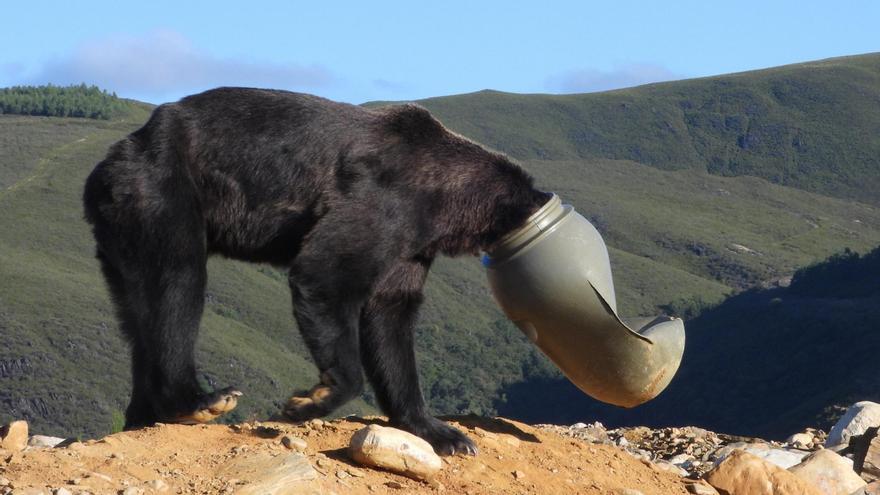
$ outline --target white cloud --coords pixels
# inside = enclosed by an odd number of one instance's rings
[[[74,84],[82,82],[95,84],[123,95],[132,95],[154,100],[167,95],[179,95],[216,86],[252,86],[307,90],[329,86],[335,82],[335,77],[325,68],[317,65],[281,64],[264,63],[215,57],[198,49],[186,38],[177,32],[164,30],[149,33],[143,36],[116,36],[83,43],[67,56],[52,58],[27,79],[34,84]]]
[[[546,87],[552,91],[566,93],[595,92],[630,87],[650,83],[679,79],[682,78],[663,66],[652,64],[629,64],[621,66],[609,71],[605,71],[589,68],[570,71],[550,77],[546,80]]]

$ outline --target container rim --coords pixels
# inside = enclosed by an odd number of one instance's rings
[[[550,231],[574,209],[569,205],[563,205],[559,196],[554,193],[551,199],[534,213],[519,227],[506,234],[486,250],[483,257],[483,265],[487,266],[493,266],[510,259],[520,251]]]

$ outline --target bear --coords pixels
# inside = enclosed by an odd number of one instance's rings
[[[207,393],[198,382],[194,351],[204,303],[207,257],[213,255],[282,267],[287,270],[296,323],[318,370],[318,382],[311,390],[294,394],[282,409],[283,417],[295,422],[324,416],[363,391],[365,374],[389,423],[427,440],[439,454],[476,454],[475,444],[461,431],[430,415],[420,388],[413,346],[415,325],[426,275],[436,256],[478,255],[521,224],[552,196],[535,188],[532,177],[510,159],[448,130],[422,106],[406,104],[371,109],[301,93],[253,88],[217,88],[156,107],[145,125],[112,146],[86,179],[83,196],[85,218],[92,226],[99,263],[131,354],[132,392],[125,414],[126,430],[161,422],[200,423],[210,421],[235,407],[241,392],[231,386]]]

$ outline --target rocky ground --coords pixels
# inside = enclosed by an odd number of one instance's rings
[[[419,453],[418,441],[393,447],[408,457],[386,469],[369,466],[369,455],[349,448],[355,433],[372,424],[384,425],[381,418],[348,418],[330,421],[315,420],[301,425],[271,422],[201,426],[163,425],[81,442],[28,435],[24,421],[0,429],[0,494],[193,494],[216,493],[394,494],[409,493],[494,494],[498,493],[656,495],[695,493],[700,494],[874,494],[873,462],[880,461],[880,438],[873,442],[869,421],[846,433],[831,431],[838,444],[826,450],[827,434],[811,429],[778,443],[720,434],[693,427],[655,429],[642,428],[606,429],[600,423],[565,426],[545,425],[531,426],[500,418],[457,417],[450,420],[478,443],[480,455],[446,457],[423,469],[416,464],[435,455],[431,452]],[[759,478],[761,491],[742,483]],[[372,427],[369,431],[382,434],[383,429]],[[408,476],[392,470],[409,470]]]

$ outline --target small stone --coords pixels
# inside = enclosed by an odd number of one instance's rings
[[[629,488],[625,488],[623,489],[619,489],[615,491],[615,495],[642,495],[644,494],[640,491],[635,489]]]
[[[162,480],[160,479],[151,480],[145,483],[152,490],[159,492],[164,492],[168,490],[169,486]],[[235,486],[231,479],[227,483],[227,488]]]
[[[686,486],[689,493],[697,495],[719,495],[718,491],[710,485],[702,483],[691,483]]]
[[[383,484],[389,488],[396,489],[400,489],[404,488],[404,485],[396,481],[389,481]]]
[[[357,468],[351,467],[347,468],[347,473],[353,477],[361,478],[366,476],[366,473],[362,470]]]
[[[652,467],[658,471],[671,473],[683,477],[689,475],[688,471],[679,466],[678,466],[667,461],[660,460],[652,463]]]
[[[325,424],[324,420],[318,419],[316,418],[309,421],[309,425],[316,428],[322,428]]]
[[[143,490],[139,488],[135,487],[128,487],[122,491],[122,495],[141,495],[143,494]]]
[[[582,429],[587,427],[587,425],[586,424],[582,422],[578,422],[571,426],[571,428],[576,429]]]
[[[73,478],[69,480],[69,484],[74,485],[80,485],[82,481],[82,479],[80,478]]]
[[[53,494],[56,495],[73,495],[71,491],[63,487],[61,487],[54,490],[53,489]]]
[[[516,470],[512,472],[514,479],[520,480],[524,479],[526,476],[524,472],[520,470]]]
[[[345,471],[341,470],[338,470],[336,473],[336,477],[340,479],[345,479],[351,477],[350,474]]]
[[[58,437],[49,436],[41,435],[34,435],[29,438],[28,442],[28,446],[36,448],[53,448],[65,442],[66,439]]]
[[[816,452],[807,457],[799,464],[790,468],[788,470],[828,495],[848,495],[865,486],[866,482],[855,473],[851,462],[830,450],[824,449]]]
[[[7,478],[3,477],[0,477],[0,487],[6,487],[11,485],[11,481]]]
[[[352,436],[349,448],[352,458],[359,463],[387,469],[418,479],[422,480],[431,478],[442,466],[442,462],[429,443],[413,434],[393,428],[380,426],[374,424],[361,429]]]
[[[306,450],[308,445],[304,439],[297,437],[288,435],[284,435],[281,439],[281,443],[287,448],[293,450],[299,451],[301,452]]]
[[[82,442],[76,441],[75,441],[66,446],[68,449],[77,451],[85,448],[85,446]]]
[[[0,427],[0,448],[14,452],[22,451],[27,447],[28,441],[28,422],[19,420]]]
[[[789,437],[785,442],[796,448],[801,449],[810,449],[812,446],[814,437],[810,434],[806,433],[798,433]]]
[[[332,464],[328,459],[324,458],[318,458],[316,461],[317,466],[323,468],[328,468],[332,466]]]

